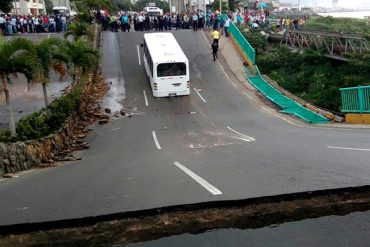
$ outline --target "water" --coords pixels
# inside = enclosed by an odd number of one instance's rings
[[[321,13],[317,13],[318,15],[325,16],[341,17],[354,18],[364,19],[366,15],[367,16],[370,16],[370,11],[356,11],[354,12],[339,12]]]
[[[370,246],[370,211],[364,212],[352,213],[345,216],[328,216],[314,219],[310,219],[294,222],[290,222],[258,229],[248,229],[244,230],[236,229],[222,229],[211,231],[196,235],[188,234],[167,237],[157,240],[125,245],[131,247],[168,247],[172,246],[181,247],[193,246],[202,247],[243,247],[247,246],[252,247],[257,246],[270,247],[293,247],[298,246],[302,247],[321,246],[330,247],[349,246],[354,247],[359,246]]]

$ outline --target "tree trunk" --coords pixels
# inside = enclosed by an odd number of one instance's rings
[[[75,66],[73,71],[72,80],[72,90],[75,86],[78,78],[77,77],[77,67]]]
[[[42,83],[43,94],[44,98],[45,106],[46,108],[49,104],[48,96],[47,94],[47,90],[46,83]]]
[[[9,87],[8,82],[6,76],[3,75],[2,77],[4,88],[5,95],[6,99],[6,102],[9,119],[9,127],[11,132],[11,136],[14,137],[16,136],[16,131],[15,122],[11,106],[10,102]]]

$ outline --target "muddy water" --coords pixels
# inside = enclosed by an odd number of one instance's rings
[[[124,78],[121,69],[121,65],[119,53],[119,45],[117,37],[114,33],[108,32],[102,32],[102,70],[103,76],[108,83],[110,88],[102,101],[102,107],[111,109],[112,113],[122,110],[121,102],[125,99],[126,95],[125,84]]]
[[[121,105],[122,100],[126,98],[124,83],[124,79],[122,78],[107,78],[109,79],[105,79],[108,83],[110,87],[105,97],[103,98],[102,105],[103,108],[110,108],[113,113],[122,109],[122,103]]]
[[[202,247],[221,247],[262,246],[266,247],[270,246],[279,247],[298,246],[302,247],[321,246],[331,247],[346,246],[370,246],[370,211],[354,213],[343,216],[329,216],[313,219],[306,219],[301,221],[285,223],[257,229],[249,229],[245,230],[235,229],[223,229],[211,231],[196,235],[190,234],[185,234],[167,237],[158,240],[117,246],[138,247],[168,247],[172,246],[181,247],[195,246]]]

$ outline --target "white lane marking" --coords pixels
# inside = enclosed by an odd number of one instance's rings
[[[158,141],[155,131],[153,129],[152,133],[154,141],[156,145],[157,149],[161,149],[161,147]]]
[[[121,129],[121,127],[116,127],[118,128],[114,128],[109,131],[115,131]]]
[[[216,195],[220,195],[223,193],[215,187],[199,176],[181,164],[177,161],[173,163],[183,171],[197,182],[211,193],[211,194]]]
[[[140,56],[139,45],[137,45],[138,61],[138,62],[141,67],[141,60]]]
[[[205,104],[207,102],[202,96],[199,92],[199,90],[194,87],[195,88],[193,88],[198,95]]]
[[[212,144],[207,146],[200,144],[190,144],[189,147],[191,149],[201,149],[206,148],[219,147],[231,145],[235,144],[233,143],[226,143],[220,144],[214,143],[216,144]]]
[[[18,208],[16,209],[17,211],[29,209],[29,207],[25,207],[21,208]]]
[[[145,105],[148,106],[148,100],[146,95],[146,91],[144,89],[143,92],[145,101]]]
[[[355,148],[347,147],[339,147],[331,146],[327,146],[327,148],[331,149],[335,149],[348,150],[363,151],[370,151],[370,149]]]
[[[228,126],[227,125],[227,129],[228,129],[233,132],[243,137],[245,137],[241,139],[246,139],[250,141],[255,141],[255,138],[244,134],[237,131]]]

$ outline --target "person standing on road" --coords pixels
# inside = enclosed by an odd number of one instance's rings
[[[213,41],[211,49],[212,49],[213,58],[214,62],[217,58],[218,60],[218,54],[217,56],[218,48],[218,42],[214,41]]]
[[[65,15],[62,15],[61,17],[61,21],[62,31],[65,32],[67,31],[67,20]]]
[[[198,16],[194,11],[193,17],[192,15],[193,24],[192,22],[193,26],[193,30],[196,31],[197,31],[198,20]]]
[[[224,24],[224,28],[225,36],[228,37],[228,33],[230,24],[230,18],[226,17],[225,23]]]
[[[5,33],[6,25],[6,21],[4,17],[2,16],[0,16],[0,34],[4,34]]]
[[[139,30],[142,31],[143,31],[144,23],[144,18],[143,14],[140,14],[138,18]]]
[[[217,29],[217,28],[215,29],[214,30],[211,35],[213,40],[213,43],[217,43],[217,45],[218,45],[221,34],[220,33]]]

